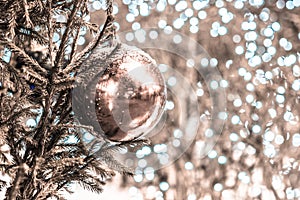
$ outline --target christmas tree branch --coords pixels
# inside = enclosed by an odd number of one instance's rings
[[[114,18],[112,14],[112,2],[113,1],[109,0],[107,2],[108,7],[107,10],[107,17],[102,29],[97,35],[95,39],[81,52],[74,57],[75,59],[70,62],[63,71],[64,74],[67,74],[73,71],[76,71],[83,62],[87,57],[93,50],[95,48],[101,43],[105,41],[108,38],[104,38],[105,32],[106,34],[107,29],[112,28],[113,24]]]
[[[54,63],[54,69],[52,70],[57,71],[59,68],[61,63],[60,63],[62,58],[65,54],[64,51],[67,45],[67,44],[69,37],[70,31],[73,26],[74,20],[74,18],[77,13],[77,12],[80,8],[85,2],[81,2],[77,0],[72,5],[73,8],[70,15],[69,14],[68,20],[66,26],[66,30],[65,30],[63,35],[61,41]]]
[[[28,68],[28,71],[31,67],[37,74],[38,72],[41,80],[39,81],[44,82],[44,83],[48,81],[43,77],[47,75],[47,71],[43,68],[40,65],[37,61],[33,59],[20,48],[15,44],[12,42],[6,41],[2,41],[1,39],[0,44],[1,44],[8,47],[13,52],[17,54],[24,63],[24,67],[25,65],[27,70]]]
[[[13,200],[17,199],[17,197],[18,193],[17,193],[19,190],[19,186],[23,178],[25,171],[24,173],[25,168],[24,170],[24,164],[20,164],[18,167],[17,172],[15,176],[14,182],[12,183],[12,187],[9,188],[9,191],[7,195],[7,199],[9,200]]]

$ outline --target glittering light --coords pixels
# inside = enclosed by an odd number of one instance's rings
[[[168,4],[171,5],[175,5],[177,1],[178,0],[168,0]]]
[[[237,9],[242,9],[244,6],[244,4],[242,0],[239,0],[235,1],[234,7]]]
[[[250,42],[250,44],[249,42],[247,48],[249,51],[253,51],[253,52],[257,50],[257,46],[254,42]]]
[[[220,112],[218,115],[219,119],[224,120],[226,120],[228,116],[229,115],[225,112]]]
[[[175,9],[176,11],[180,12],[186,9],[187,7],[187,2],[182,0],[180,1],[176,4]]]
[[[177,79],[176,78],[172,76],[172,77],[169,78],[167,82],[168,85],[171,86],[175,86],[177,82]]]
[[[187,200],[197,200],[197,196],[194,194],[189,194]]]
[[[158,34],[157,31],[153,31],[155,30],[151,31],[150,30],[149,37],[152,39],[157,39],[158,38]]]
[[[224,88],[228,87],[229,84],[228,81],[223,79],[223,80],[220,81],[220,86]]]
[[[150,9],[147,3],[142,3],[140,6],[140,15],[143,16],[148,16],[150,13]]]
[[[247,41],[252,41],[256,40],[258,36],[256,32],[254,31],[251,31],[247,32],[244,36],[244,37],[246,40]]]
[[[260,59],[262,58],[257,55],[256,55],[251,58],[249,60],[248,64],[252,67],[254,67],[260,65],[262,60]]]
[[[296,80],[294,80],[292,84],[292,89],[296,91],[300,91],[300,79]]]
[[[259,116],[255,113],[251,114],[251,116],[252,120],[257,121],[259,120]]]
[[[133,31],[138,30],[142,27],[141,26],[140,23],[136,22],[135,21],[132,25],[132,30],[135,30]]]
[[[128,189],[130,194],[132,195],[136,195],[138,193],[138,189],[135,187],[133,186]]]
[[[188,17],[192,17],[194,13],[192,9],[191,8],[187,8],[184,13],[186,13],[184,14]]]
[[[216,183],[214,186],[214,190],[218,192],[222,191],[223,189],[223,185],[219,183]]]
[[[203,96],[204,92],[204,90],[202,89],[197,89],[196,93],[198,97],[199,96]]]
[[[263,43],[265,47],[270,47],[272,44],[272,40],[268,38],[264,39]]]
[[[198,18],[194,17],[193,16],[190,20],[190,24],[195,26],[198,25],[199,21]]]
[[[242,22],[241,26],[242,30],[249,30],[249,23],[244,21],[245,22]]]
[[[94,1],[92,5],[92,7],[96,10],[100,10],[102,7],[102,5],[100,1]]]
[[[35,119],[30,118],[30,120],[29,118],[26,122],[26,126],[31,128],[35,128],[37,125],[37,123]]]
[[[183,132],[181,130],[177,129],[175,130],[174,130],[173,134],[175,138],[181,138],[183,136]]]
[[[207,5],[208,7],[209,1],[210,0],[205,0],[201,1],[193,1],[193,6],[195,10],[200,10],[206,7]]]
[[[246,147],[245,143],[241,142],[240,141],[237,145],[237,148],[240,150],[244,150]]]
[[[247,72],[248,71],[244,68],[242,67],[238,69],[238,74],[241,76],[245,76]]]
[[[300,134],[299,133],[295,133],[293,136],[293,142],[292,142],[294,147],[300,147]]]
[[[284,47],[285,46],[286,46],[288,42],[286,38],[281,38],[279,41],[280,46]]]
[[[290,66],[294,64],[297,60],[296,56],[293,54],[290,55],[284,58],[284,65],[286,66]]]
[[[257,24],[253,21],[252,21],[248,23],[248,30],[255,30],[257,26]]]
[[[163,153],[167,152],[167,148],[166,144],[157,144],[153,147],[153,151],[156,153]]]
[[[241,39],[240,35],[237,35],[237,34],[233,36],[233,41],[234,43],[238,43],[242,40]]]
[[[179,141],[181,140],[176,139],[172,141],[174,142],[172,143],[174,147],[179,147],[181,142]]]
[[[208,138],[213,136],[214,134],[213,130],[211,129],[207,129],[205,132],[205,136],[208,137]]]
[[[286,4],[286,8],[290,10],[294,9],[295,5],[294,7],[293,1],[287,1]]]
[[[167,191],[169,188],[169,184],[166,182],[161,182],[159,185],[160,189],[163,191]]]
[[[288,112],[285,112],[283,117],[285,121],[289,122],[290,121],[294,119],[294,116],[292,112],[286,111]]]
[[[234,142],[238,141],[239,137],[238,134],[234,133],[231,133],[229,137],[230,137],[230,140]]]
[[[253,133],[257,134],[261,132],[261,127],[258,125],[254,125],[252,128]]]
[[[276,3],[277,8],[282,9],[285,7],[285,2],[282,0],[278,0]]]
[[[299,7],[300,5],[300,0],[293,0],[293,3],[295,7]]]
[[[198,12],[198,15],[199,19],[203,19],[202,20],[206,18],[207,17],[207,13],[203,10],[202,10]],[[197,0],[197,2],[198,2],[198,1]]]
[[[170,26],[166,26],[164,29],[164,33],[169,34],[171,34],[173,30],[174,29]]]
[[[249,72],[247,72],[244,76],[244,80],[246,81],[250,81],[252,78],[252,74]]]
[[[277,32],[278,31],[280,30],[281,26],[279,22],[275,22],[271,24],[273,25],[271,26],[273,30]]]
[[[211,60],[210,58],[210,66],[212,67],[216,67],[218,64],[218,60],[216,58],[212,58]]]
[[[283,95],[279,94],[277,94],[276,97],[276,101],[280,104],[284,103],[285,99],[285,97]]]
[[[138,183],[143,181],[143,175],[141,174],[137,174],[133,176],[133,177],[136,183],[137,182]]]
[[[246,88],[248,91],[253,92],[255,89],[254,85],[251,83],[247,83]]]
[[[158,25],[159,28],[164,29],[166,27],[167,23],[165,20],[159,20]]]
[[[270,145],[266,145],[264,149],[264,153],[266,156],[271,158],[275,156],[276,152],[275,147],[273,145],[269,144]]]
[[[263,63],[264,62],[270,62],[272,58],[272,56],[268,53],[264,53],[262,56]]]
[[[221,26],[219,22],[216,22],[212,23],[212,29],[217,30],[218,30],[220,26]]]
[[[165,107],[165,109],[169,110],[173,110],[175,106],[175,104],[171,101],[167,101]]]
[[[236,107],[240,107],[242,104],[242,103],[241,99],[236,99],[233,101],[233,105]]]
[[[222,165],[226,164],[227,160],[228,159],[224,156],[220,156],[218,159],[218,163]]]
[[[267,52],[271,55],[272,55],[272,56],[276,54],[276,48],[273,46],[271,46],[267,48]]]
[[[199,29],[197,26],[190,26],[190,32],[193,33],[197,33]]]
[[[185,165],[185,169],[188,170],[192,170],[194,167],[192,163],[190,162],[186,162]]]
[[[266,37],[272,37],[274,33],[273,29],[269,27],[265,29],[264,30],[263,32]]]
[[[222,36],[226,34],[227,32],[227,28],[224,26],[220,26],[218,29],[218,34]]]
[[[135,16],[131,13],[128,13],[126,16],[126,20],[129,22],[133,22],[135,20]]]
[[[223,7],[224,8],[220,8],[218,12],[220,16],[223,16],[227,14],[227,9]]]
[[[279,86],[277,89],[277,92],[280,94],[284,94],[285,92],[285,88],[283,86]]]
[[[142,149],[142,153],[145,155],[149,155],[151,152],[151,148],[147,146],[144,146]]]
[[[213,30],[210,31],[210,35],[213,37],[217,37],[218,35],[218,30],[211,29]]]
[[[200,62],[203,67],[207,67],[209,63],[209,60],[206,58],[202,58]]]
[[[269,18],[269,14],[268,10],[264,10],[264,8],[260,14],[259,13],[259,17],[262,21],[266,22]]]
[[[156,8],[158,12],[163,12],[164,11],[166,7],[166,3],[165,0],[159,0],[157,4]]]
[[[284,142],[285,141],[283,136],[281,135],[277,135],[275,138],[275,143],[279,145],[283,144]]]
[[[289,41],[286,45],[286,46],[282,47],[287,51],[290,51],[293,47],[292,43],[290,42]]]
[[[223,0],[217,0],[215,4],[217,6],[215,7],[221,8],[225,5],[224,4]]]
[[[273,141],[275,139],[275,135],[274,132],[270,131],[267,131],[264,135],[264,139],[269,142]]]
[[[210,87],[214,90],[218,88],[219,86],[218,82],[214,80],[210,82]]]
[[[243,46],[237,46],[235,49],[236,54],[240,55],[244,53],[244,49]]]
[[[293,68],[293,74],[295,77],[299,77],[300,75],[300,67],[298,65],[294,65]]]
[[[258,7],[264,4],[264,0],[249,0],[250,5],[254,6],[258,6]]]
[[[208,157],[211,159],[213,159],[217,157],[217,152],[215,150],[211,150],[208,154]]]
[[[138,161],[138,166],[142,168],[146,167],[147,165],[147,161],[143,159],[142,159]]]
[[[235,125],[239,123],[240,121],[240,117],[238,115],[234,115],[233,117],[232,115],[231,122],[231,123]]]

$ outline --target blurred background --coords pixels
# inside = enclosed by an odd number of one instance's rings
[[[166,147],[168,142],[172,142],[173,147],[180,147],[182,138],[189,137],[185,131],[180,129],[180,117],[185,116],[182,112],[188,109],[188,104],[179,99],[187,99],[186,94],[171,88],[181,81],[168,73],[165,66],[178,72],[187,80],[197,97],[199,113],[199,121],[197,134],[179,159],[170,160],[158,170],[145,170],[148,163],[139,162],[137,169],[140,173],[131,178],[118,176],[106,186],[103,194],[96,196],[82,191],[76,186],[77,192],[69,199],[153,199],[160,200],[185,199],[189,200],[244,199],[300,199],[299,169],[300,147],[299,101],[300,85],[299,49],[300,45],[300,1],[252,0],[218,0],[214,1],[198,0],[193,1],[171,0],[146,1],[142,0],[119,0],[114,2],[115,25],[123,43],[136,44],[152,56],[157,62],[168,86],[168,99],[165,110],[166,114],[164,123],[151,139],[153,145],[144,150],[159,154],[163,152],[154,152],[159,147]],[[188,60],[176,54],[157,49],[143,49],[143,44],[156,39],[161,34],[166,34],[170,38],[158,40],[162,46],[176,46],[186,51],[186,40],[182,39],[181,34],[199,43],[200,50],[191,45],[187,51],[196,52],[195,56],[200,56],[199,60]],[[199,63],[202,67],[209,66],[217,69],[223,79],[216,79],[215,84],[208,84],[204,76],[192,68]],[[105,3],[102,1],[90,0],[91,16],[89,20],[94,23],[101,23]],[[213,115],[215,97],[211,95],[211,89],[221,89],[227,96],[222,100],[227,104],[223,112]],[[202,151],[207,139],[213,137],[218,142],[205,150],[205,156]],[[217,118],[226,123],[213,124],[213,118]],[[82,38],[82,45],[88,44],[89,38]],[[210,127],[219,127],[215,130]]]
[[[164,77],[167,89],[167,98],[164,114],[157,126],[146,136],[151,140],[151,144],[142,147],[124,159],[124,163],[135,171],[135,176],[129,177],[118,175],[108,182],[102,194],[98,195],[85,191],[78,185],[72,185],[73,194],[66,194],[66,198],[74,200],[89,199],[160,200],[225,200],[229,199],[244,200],[253,199],[257,200],[300,199],[300,149],[300,125],[299,120],[300,104],[300,0],[188,0],[115,0],[113,8],[115,19],[114,24],[121,42],[132,46],[136,46],[149,54],[157,62],[157,66]],[[96,25],[104,24],[106,4],[104,0],[88,0],[90,15],[85,16],[83,20],[91,22],[89,29],[97,29]],[[83,48],[88,45],[94,35],[83,26],[78,36],[78,44]],[[53,13],[56,22],[65,22],[67,17],[60,13]],[[63,31],[53,33],[53,42],[58,44]],[[71,52],[71,48],[66,47],[66,52]],[[141,106],[135,109],[145,109]]]

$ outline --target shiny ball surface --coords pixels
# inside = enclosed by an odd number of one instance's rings
[[[155,61],[145,52],[135,47],[134,47],[122,43],[112,46],[96,48],[86,60],[81,67],[76,78],[77,85],[72,94],[73,108],[77,120],[80,124],[93,127],[94,132],[100,136],[108,139],[112,141],[127,141],[132,140],[146,134],[152,130],[159,121],[163,113],[166,100],[166,87],[163,77],[158,68]]]

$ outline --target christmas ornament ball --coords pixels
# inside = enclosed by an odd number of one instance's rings
[[[127,141],[147,134],[158,123],[163,112],[166,99],[166,87],[163,77],[158,68],[155,61],[147,53],[137,48],[120,43],[116,47],[109,49],[102,48],[96,49],[88,59],[86,64],[91,65],[88,69],[83,71],[89,72],[94,71],[100,72],[97,76],[86,73],[88,77],[81,76],[82,79],[88,79],[95,80],[93,84],[88,84],[85,89],[87,92],[86,98],[91,105],[87,107],[87,110],[82,112],[89,112],[89,108],[94,107],[95,115],[90,113],[86,115],[89,119],[81,121],[89,122],[93,125],[95,130],[110,140],[115,141]],[[95,121],[98,121],[99,126],[96,125]],[[102,57],[106,57],[105,61]]]

